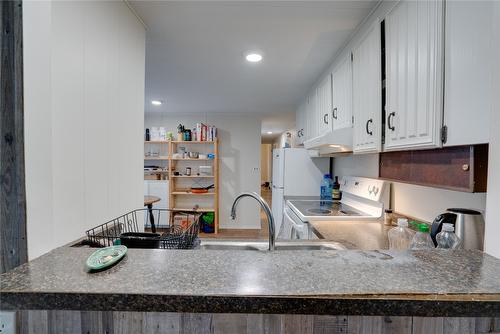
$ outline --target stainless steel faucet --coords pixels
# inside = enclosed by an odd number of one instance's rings
[[[254,192],[247,193],[242,193],[236,197],[232,205],[231,212],[231,218],[234,220],[236,217],[236,207],[241,198],[246,197],[251,197],[255,199],[261,206],[265,213],[267,217],[269,232],[269,250],[272,251],[275,249],[275,227],[274,220],[271,209],[265,200],[258,194]]]

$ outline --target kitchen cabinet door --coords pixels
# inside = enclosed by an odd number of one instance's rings
[[[319,135],[322,135],[332,131],[332,81],[331,74],[328,74],[324,79],[318,87],[317,90],[317,98],[318,122]]]
[[[441,146],[440,132],[442,126],[443,60],[443,1],[401,1],[388,15],[385,21],[386,43],[386,66],[387,100],[385,118],[385,151],[418,148],[435,148]]]
[[[311,139],[317,137],[319,133],[318,128],[319,123],[318,120],[317,99],[316,88],[307,96],[307,115],[306,119],[307,123],[307,132],[305,138],[305,140]]]
[[[296,135],[298,145],[302,145],[305,139],[306,129],[307,131],[306,110],[306,103],[304,100],[299,106],[296,112],[296,121],[297,137]]]
[[[333,70],[332,75],[333,100],[332,119],[332,126],[333,130],[350,127],[353,125],[352,116],[352,67],[351,56],[344,58],[342,62]]]
[[[445,79],[444,124],[447,128],[447,139],[443,146],[453,146],[489,143],[489,118],[493,93],[491,89],[491,68],[494,58],[491,46],[493,31],[493,1],[448,1],[446,5],[445,40]]]
[[[353,60],[352,64],[353,80],[353,113],[354,117],[353,138],[353,149],[354,153],[362,153],[379,152],[381,147],[381,58],[381,45],[380,24],[376,22],[353,51]]]

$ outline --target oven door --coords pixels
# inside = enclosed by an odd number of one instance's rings
[[[309,225],[305,222],[301,221],[299,217],[286,205],[284,209],[283,222],[283,229],[279,232],[283,232],[279,236],[284,239],[292,239],[290,240],[299,239],[309,239]]]

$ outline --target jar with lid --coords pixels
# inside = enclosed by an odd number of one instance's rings
[[[394,217],[393,210],[389,209],[386,209],[384,212],[384,224],[388,226],[389,226],[393,225],[393,221]]]

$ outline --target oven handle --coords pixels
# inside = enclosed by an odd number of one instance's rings
[[[284,212],[286,219],[290,221],[292,225],[290,238],[293,239],[294,239],[294,233],[295,231],[295,235],[298,236],[298,232],[303,232],[301,231],[305,228],[305,224],[303,223],[300,224],[295,221],[290,215],[288,212],[290,210],[291,212],[291,209],[286,206]]]

